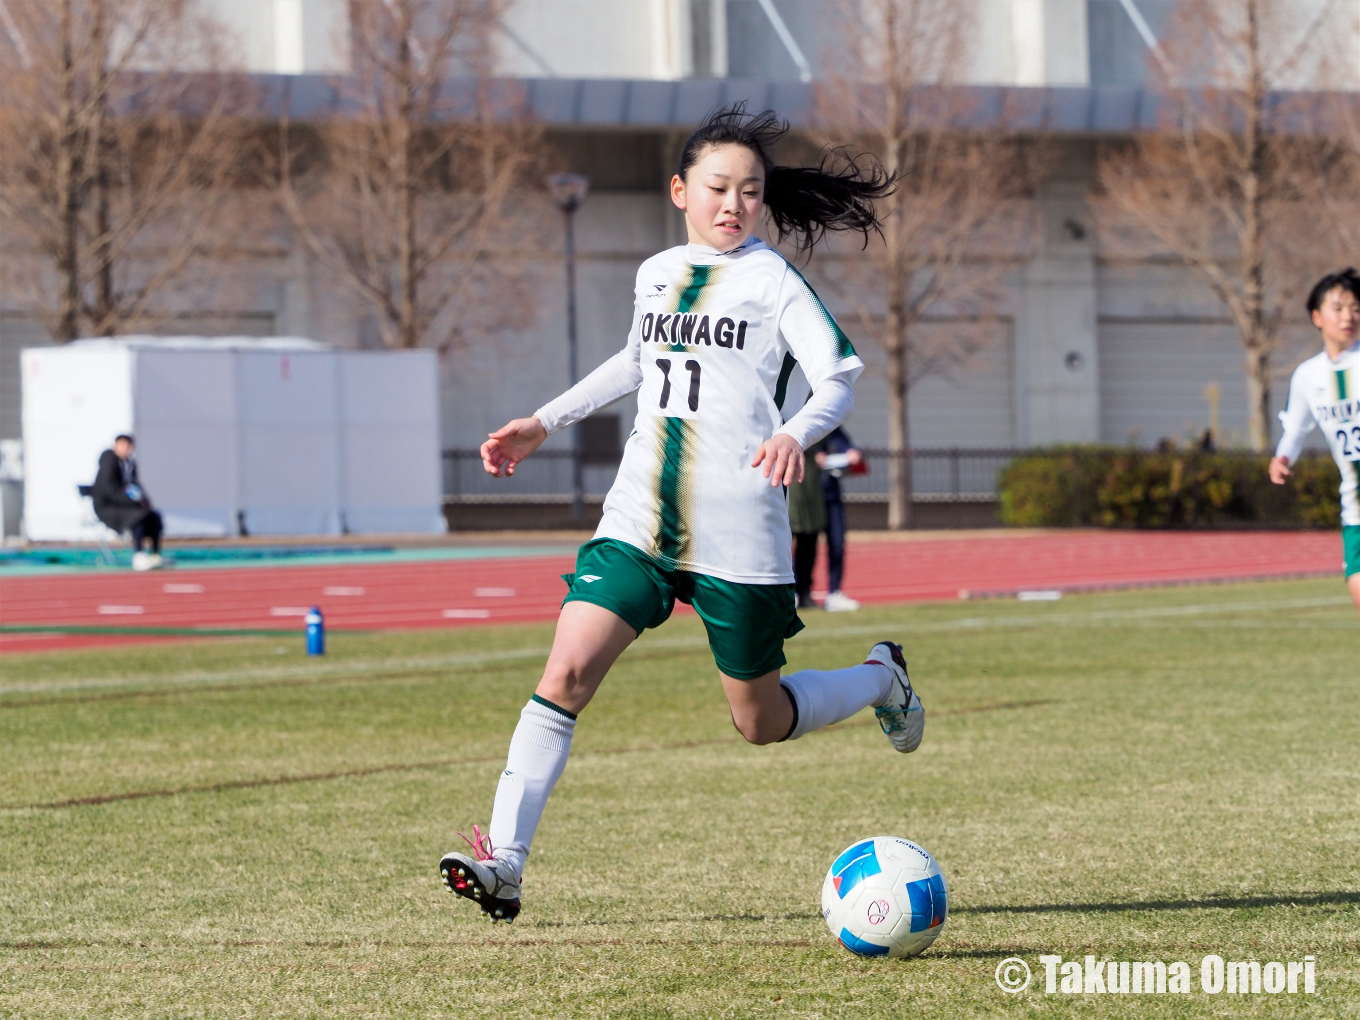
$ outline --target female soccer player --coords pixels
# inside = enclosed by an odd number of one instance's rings
[[[486,837],[475,825],[469,853],[449,852],[439,864],[448,889],[476,901],[492,919],[511,921],[520,912],[520,877],[548,797],[565,765],[576,721],[620,653],[643,632],[667,620],[676,599],[692,605],[703,620],[736,728],[752,744],[791,740],[874,706],[882,728],[897,751],[913,752],[921,741],[925,720],[899,645],[886,640],[873,646],[865,663],[829,673],[807,670],[780,677],[784,641],[803,628],[796,612],[785,487],[802,475],[805,449],[849,416],[854,382],[864,366],[845,335],[796,269],[752,233],[767,212],[780,239],[791,235],[800,251],[809,250],[830,230],[876,230],[873,200],[889,193],[894,183],[877,165],[806,168],[775,167],[767,153],[789,127],[770,111],[751,116],[740,105],[711,114],[685,144],[669,195],[685,215],[689,243],[649,258],[637,272],[634,315],[626,346],[577,385],[536,412],[492,433],[480,450],[488,473],[507,476],[550,435],[627,393],[639,391],[637,416],[595,537],[580,549],[542,679],[515,727]],[[786,423],[780,413],[793,366],[800,364],[814,394]]]

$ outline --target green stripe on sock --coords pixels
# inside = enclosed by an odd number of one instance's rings
[[[539,704],[564,716],[574,721],[577,719],[577,715],[568,711],[560,706],[542,697],[535,693],[531,697],[531,701]]]

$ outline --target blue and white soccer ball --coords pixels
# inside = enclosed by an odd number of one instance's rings
[[[929,852],[915,843],[899,837],[881,836],[857,842],[837,857],[826,876],[822,892],[822,910],[828,927],[846,949],[860,956],[908,957],[918,955],[935,941],[947,917],[947,887],[941,868]]]

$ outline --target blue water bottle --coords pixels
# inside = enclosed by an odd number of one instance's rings
[[[325,634],[324,619],[320,608],[315,606],[305,616],[306,630],[306,646],[308,655],[316,656],[325,654]]]

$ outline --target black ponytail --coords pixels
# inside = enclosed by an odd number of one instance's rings
[[[896,178],[885,171],[875,158],[866,154],[852,156],[844,149],[835,149],[824,155],[818,167],[786,167],[774,165],[768,150],[789,131],[789,124],[769,109],[757,114],[747,114],[744,102],[712,111],[683,146],[678,172],[682,180],[707,148],[729,144],[742,145],[757,154],[765,170],[764,202],[780,241],[792,236],[797,252],[808,252],[830,231],[860,231],[867,246],[870,231],[881,233],[881,224],[873,203],[895,191]]]

